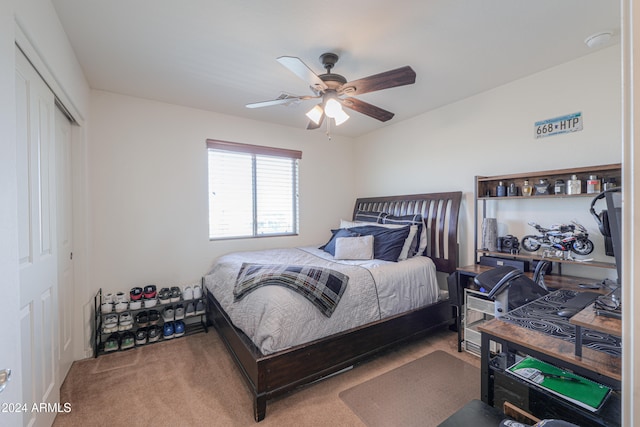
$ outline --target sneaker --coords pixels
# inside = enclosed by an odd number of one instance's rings
[[[152,326],[147,329],[148,343],[157,342],[161,334],[161,330],[159,326]]]
[[[206,314],[205,313],[205,307],[204,303],[202,299],[201,299],[197,302],[195,314],[198,315]]]
[[[114,307],[112,302],[103,302],[101,305],[101,313],[105,314],[110,313],[112,312]]]
[[[160,316],[159,312],[156,310],[150,310],[148,316],[148,320],[151,325],[155,325],[158,323]]]
[[[182,304],[178,304],[174,310],[175,320],[179,320],[184,319],[185,315],[185,312],[184,307]]]
[[[158,295],[159,300],[160,304],[162,304],[169,303],[171,298],[171,291],[167,288],[162,288]]]
[[[170,300],[172,303],[181,301],[180,300],[181,296],[182,293],[179,287],[172,287],[171,290],[171,295]]]
[[[124,292],[117,292],[115,296],[115,302],[128,302],[126,295]]]
[[[131,332],[125,332],[122,336],[121,344],[120,346],[121,350],[129,349],[130,348],[134,347],[135,343],[135,337],[133,333]]]
[[[143,345],[147,343],[147,329],[145,328],[140,328],[136,331],[135,338],[135,345],[138,346]]]
[[[202,287],[199,285],[194,285],[193,292],[193,299],[198,299],[202,297]]]
[[[119,349],[120,343],[120,337],[118,333],[112,333],[106,341],[104,345],[104,351],[107,352],[115,351]]]
[[[141,308],[142,308],[142,304],[143,300],[141,299],[140,299],[136,301],[130,301],[129,304],[129,309],[132,310],[137,310]]]
[[[115,332],[117,331],[118,323],[118,316],[114,314],[109,315],[105,316],[103,323],[103,332],[106,333],[110,333]]]
[[[174,336],[177,337],[183,336],[185,333],[185,324],[183,321],[179,320],[174,323]]]
[[[175,315],[174,310],[172,306],[169,306],[165,308],[163,312],[163,318],[165,322],[169,322],[174,320],[175,319]]]
[[[138,326],[143,327],[148,326],[149,322],[149,315],[147,311],[140,311],[135,317],[136,322]]]
[[[156,306],[158,301],[156,298],[152,298],[154,299],[145,299],[144,302],[144,307],[146,308],[150,308]]]
[[[127,310],[128,308],[128,302],[124,301],[120,301],[115,304],[115,312],[117,313],[121,313]]]
[[[193,299],[193,288],[190,286],[186,286],[182,293],[183,299],[184,301]]]
[[[125,331],[133,328],[133,319],[130,313],[129,312],[125,312],[121,314],[120,313],[119,322],[119,331]]]
[[[104,295],[103,300],[104,303],[112,303],[112,305],[115,301],[115,296],[111,293],[106,293],[108,294]]]
[[[155,299],[157,294],[155,285],[146,285],[144,289],[144,298],[147,299]]]
[[[195,316],[195,307],[193,303],[194,302],[189,302],[187,306],[187,308],[185,314],[186,317],[190,317]]]
[[[164,339],[170,339],[174,338],[174,327],[173,322],[168,322],[164,324],[163,329],[163,335]]]
[[[130,294],[130,300],[135,301],[142,299],[143,295],[143,289],[139,287],[135,287],[131,289]]]

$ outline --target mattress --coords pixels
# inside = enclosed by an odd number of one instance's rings
[[[397,262],[378,260],[334,260],[332,255],[315,247],[305,247],[234,253],[222,256],[215,261],[211,270],[204,278],[204,284],[220,304],[236,327],[242,330],[264,355],[273,353],[391,316],[429,305],[440,299],[434,263],[428,257],[418,256]],[[302,295],[282,286],[266,286],[255,289],[238,301],[234,301],[233,290],[242,264],[247,262],[265,264],[308,265],[332,269],[347,275],[349,280],[341,299],[332,315],[327,317]]]

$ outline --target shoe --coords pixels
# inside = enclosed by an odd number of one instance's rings
[[[182,293],[179,287],[172,287],[171,290],[171,295],[170,300],[172,303],[181,301],[180,300],[181,296]]]
[[[142,308],[142,306],[143,300],[141,299],[138,300],[129,302],[129,309],[132,310],[137,310],[141,308]]]
[[[121,314],[120,313],[119,322],[119,331],[125,331],[133,328],[133,319],[130,313],[129,312],[125,312]]]
[[[161,330],[159,326],[150,326],[147,331],[148,341],[149,343],[156,342],[159,340],[161,334]]]
[[[109,315],[105,316],[103,323],[103,333],[110,333],[117,332],[118,326],[118,316],[114,314]]]
[[[112,302],[103,302],[101,305],[100,310],[101,308],[101,313],[104,314],[110,313],[112,312],[114,307]]]
[[[148,326],[149,322],[149,315],[147,311],[140,311],[135,317],[136,322],[139,327],[143,327]]]
[[[187,306],[187,308],[185,314],[186,317],[190,317],[195,316],[195,307],[193,303],[194,302],[189,302]]]
[[[182,293],[183,299],[184,301],[193,299],[193,288],[190,286],[186,286]]]
[[[109,336],[104,345],[104,351],[107,352],[115,351],[119,349],[120,343],[120,337],[118,333],[113,333],[113,334]]]
[[[155,299],[157,294],[155,285],[146,285],[144,289],[144,298],[147,299]]]
[[[133,333],[129,331],[130,332],[125,332],[122,336],[120,348],[122,350],[128,349],[134,347],[135,343],[135,337]]]
[[[124,301],[120,301],[115,304],[115,311],[116,313],[120,313],[126,311],[128,308],[128,302]]]
[[[174,320],[175,319],[175,315],[174,310],[172,306],[169,306],[165,308],[163,312],[163,319],[165,322],[169,322]]]
[[[115,296],[111,293],[107,293],[103,298],[103,303],[114,303],[115,301]]]
[[[143,289],[139,287],[135,287],[131,289],[130,294],[130,300],[133,301],[137,301],[143,298]]]
[[[160,304],[162,304],[169,303],[171,298],[171,291],[167,288],[162,288],[158,295],[159,300]]]
[[[204,303],[202,299],[201,299],[197,302],[195,314],[198,315],[206,314],[205,313],[205,307]]]
[[[113,302],[128,302],[126,295],[124,292],[117,292],[115,296],[115,301]]]
[[[202,287],[199,285],[194,285],[193,292],[193,299],[198,299],[202,297]]]
[[[156,306],[158,302],[159,301],[155,298],[151,299],[145,299],[144,302],[144,307],[147,308],[151,308]]]
[[[147,329],[145,328],[140,328],[136,331],[135,338],[135,345],[138,346],[143,345],[147,343]]]
[[[168,322],[164,324],[163,329],[163,335],[164,339],[170,339],[174,338],[174,327],[173,322]]]
[[[185,315],[185,312],[184,307],[182,304],[178,304],[175,309],[174,312],[174,316],[175,320],[180,320],[184,319]]]
[[[174,336],[177,337],[183,336],[185,333],[185,324],[183,321],[179,320],[174,323]]]
[[[156,310],[150,310],[148,316],[148,320],[151,325],[155,325],[158,323],[160,316],[159,312]]]

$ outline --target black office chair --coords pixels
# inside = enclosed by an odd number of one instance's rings
[[[500,266],[477,275],[474,279],[475,283],[486,291],[488,291],[487,297],[495,302],[495,317],[500,317],[507,312],[550,293],[542,280],[537,283],[525,275],[522,271],[510,266]],[[539,265],[540,271],[543,271],[544,266]]]

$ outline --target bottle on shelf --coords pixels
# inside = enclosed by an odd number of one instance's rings
[[[532,194],[533,188],[531,184],[530,185],[529,180],[524,180],[524,182],[522,188],[522,195],[525,196],[531,196]]]
[[[565,188],[565,183],[563,179],[557,179],[554,184],[554,193],[557,194],[565,194],[566,189]]]
[[[545,178],[541,178],[535,185],[536,195],[549,195],[550,193],[550,186],[547,179]]]
[[[603,190],[608,190],[616,187],[617,186],[616,182],[616,178],[612,177],[611,177],[607,179],[606,180],[603,185]]]
[[[507,190],[507,196],[513,197],[518,195],[518,190],[514,182],[511,182],[508,187]]]
[[[506,186],[505,186],[503,181],[499,181],[499,183],[497,187],[496,188],[496,196],[499,197],[505,197],[506,195]]]
[[[590,175],[587,181],[587,193],[590,194],[600,193],[601,191],[601,182],[597,175]]]
[[[577,175],[573,174],[570,180],[568,180],[567,185],[567,193],[568,195],[572,195],[581,194],[581,180],[578,179]]]

